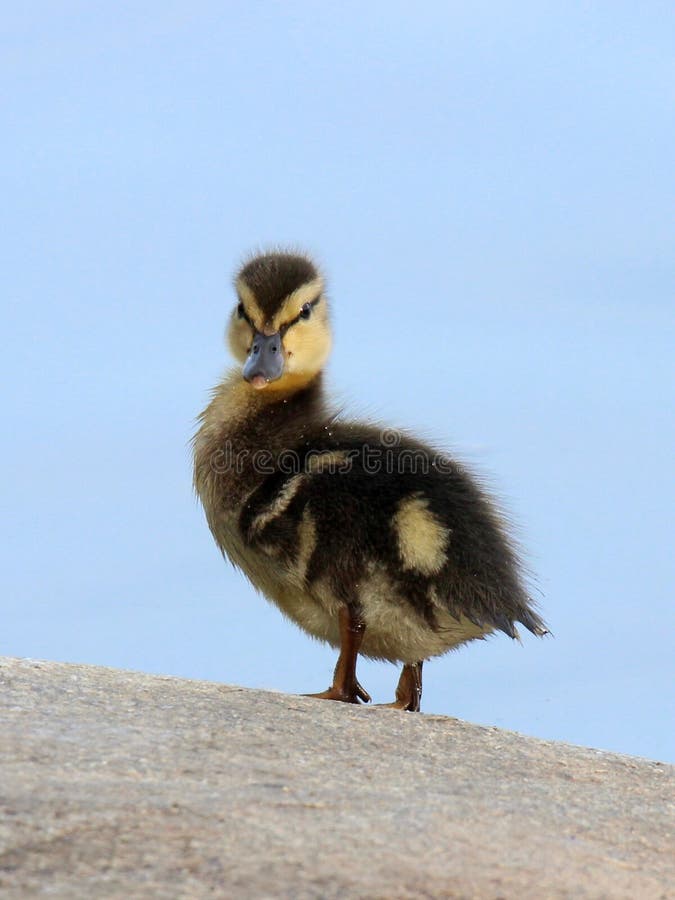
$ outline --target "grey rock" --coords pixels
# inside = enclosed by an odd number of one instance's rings
[[[0,896],[4,898],[277,898],[592,897],[675,898],[674,766],[541,740],[443,717],[353,706],[215,684],[83,666],[2,658],[0,662]]]

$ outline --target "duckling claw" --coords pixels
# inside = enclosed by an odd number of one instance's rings
[[[377,704],[376,706],[414,712],[419,712],[421,708],[422,684],[422,670],[423,660],[416,663],[404,665],[396,691],[396,700],[387,704]]]
[[[351,690],[339,685],[334,685],[324,692],[305,694],[306,697],[317,699],[324,699],[357,704],[361,702],[366,703],[372,702],[372,698],[357,680]]]

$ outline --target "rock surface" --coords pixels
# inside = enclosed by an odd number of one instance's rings
[[[674,766],[529,738],[448,718],[356,707],[233,687],[84,666],[2,658],[0,664],[0,895],[6,900],[45,896],[60,898],[259,898],[594,897],[675,898]]]

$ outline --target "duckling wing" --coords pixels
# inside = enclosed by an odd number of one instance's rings
[[[546,633],[545,625],[533,611],[522,583],[517,557],[494,505],[464,468],[448,461],[440,468],[431,449],[411,441],[393,448],[380,445],[379,459],[376,444],[369,444],[370,457],[364,455],[365,440],[337,433],[331,443],[315,441],[295,450],[296,465],[290,472],[275,471],[249,496],[239,519],[244,541],[267,552],[272,562],[330,608],[346,603],[361,606],[367,620],[369,603],[387,606],[418,618],[432,631],[447,628],[448,617],[473,625],[464,640],[497,630],[517,638],[516,621],[538,634]]]

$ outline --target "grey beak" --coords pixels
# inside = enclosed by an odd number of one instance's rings
[[[268,382],[276,380],[281,376],[284,366],[284,360],[281,339],[279,332],[269,336],[256,332],[254,336],[250,351],[243,368],[243,378],[250,383],[257,376],[262,376]]]

